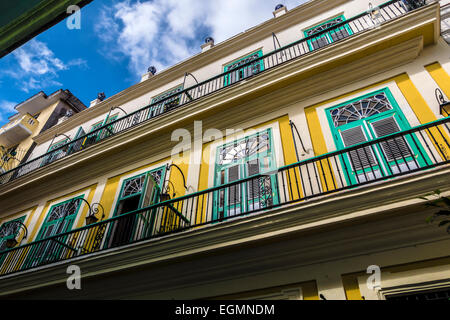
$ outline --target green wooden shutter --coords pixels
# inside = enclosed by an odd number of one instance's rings
[[[230,205],[233,205],[239,203],[241,198],[240,193],[240,185],[238,184],[239,185],[234,185],[229,188],[229,201]],[[228,182],[231,183],[239,180],[240,178],[239,171],[241,166],[237,165],[236,166],[230,167],[228,170]]]
[[[260,179],[254,179],[248,182],[248,200],[252,200],[259,197],[260,190],[259,189],[260,183]],[[253,159],[255,160],[248,161],[247,164],[248,176],[250,177],[256,175],[260,173],[259,159]]]
[[[353,166],[355,170],[360,170],[376,164],[372,153],[369,147],[356,150],[350,151],[350,155]],[[349,147],[368,141],[361,126],[358,126],[341,132],[341,134],[345,147]]]
[[[389,161],[392,161],[400,159],[404,157],[409,157],[412,155],[409,148],[404,139],[399,137],[399,138],[394,139],[381,143],[381,145],[386,156]],[[377,136],[378,137],[382,137],[399,132],[401,131],[398,125],[393,117],[389,117],[372,123],[373,128]]]

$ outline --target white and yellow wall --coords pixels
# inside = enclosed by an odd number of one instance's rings
[[[435,89],[439,88],[450,98],[450,58],[448,45],[440,38],[436,44],[425,46],[416,59],[389,69],[380,70],[372,74],[366,74],[358,81],[338,83],[319,93],[304,95],[296,88],[301,88],[301,81],[291,84],[288,89],[280,88],[278,94],[290,95],[294,101],[283,105],[270,98],[271,92],[266,96],[229,107],[233,123],[229,129],[243,129],[238,133],[213,141],[202,139],[200,148],[186,150],[179,159],[172,160],[170,148],[133,163],[119,166],[100,176],[93,172],[86,181],[51,194],[45,194],[37,201],[29,202],[24,194],[22,203],[17,203],[16,209],[4,211],[0,210],[0,224],[24,216],[29,235],[21,244],[29,243],[35,240],[42,224],[53,205],[82,195],[90,203],[101,203],[105,209],[105,220],[113,216],[123,182],[130,177],[172,164],[178,165],[187,179],[188,191],[184,190],[182,176],[173,169],[167,179],[174,184],[177,197],[214,187],[216,150],[228,140],[244,138],[250,132],[256,132],[271,128],[277,168],[298,162],[290,122],[294,122],[300,133],[307,152],[299,154],[300,161],[337,150],[326,114],[326,109],[383,88],[389,88],[411,128],[440,119],[439,105],[435,97]],[[246,32],[258,34],[264,31],[266,36],[253,42],[248,37],[245,42],[238,41],[245,33],[216,46],[225,49],[223,54],[213,49],[189,60],[143,82],[81,113],[37,138],[40,143],[33,153],[33,158],[47,153],[54,131],[74,137],[81,126],[88,133],[92,125],[105,119],[117,101],[128,114],[149,104],[152,98],[182,83],[184,77],[173,77],[171,72],[182,70],[195,74],[198,80],[202,81],[222,72],[225,65],[261,48],[264,54],[273,50],[273,40],[264,24]],[[277,287],[267,283],[268,287],[275,288],[271,292],[300,288],[301,298],[319,300],[319,292],[331,299],[381,299],[383,294],[364,291],[364,282],[367,278],[362,262],[353,257],[347,261],[327,263],[311,268],[304,268],[297,274],[292,276],[292,285]],[[312,1],[267,24],[272,27],[277,19],[285,19],[289,15],[300,20],[292,22],[282,21],[287,27],[276,34],[283,45],[304,37],[303,31],[331,18],[342,14],[349,18],[368,9],[367,1],[354,0],[350,1],[334,1],[339,5],[332,5],[330,1]],[[407,251],[397,250],[399,257],[397,264],[382,269],[388,287],[406,286],[410,283],[432,281],[450,276],[450,262],[448,257],[436,258],[428,255],[424,246],[422,262],[408,263],[412,260]],[[88,208],[83,202],[74,224],[74,228],[84,227]],[[263,103],[265,111],[249,118],[244,114],[236,116],[239,109],[258,108]],[[261,296],[268,290],[238,292],[234,295],[222,295],[228,298]],[[347,265],[360,263],[361,269],[348,273]],[[334,73],[349,72],[345,65],[336,66]],[[388,261],[388,253],[380,253],[379,261]],[[324,85],[328,80],[326,71],[319,76]],[[216,115],[208,114],[205,118],[223,117],[225,113],[221,112]],[[205,63],[200,63],[203,54],[207,58]],[[303,9],[305,18],[301,19],[299,14]],[[375,6],[385,1],[372,1]],[[171,81],[163,81],[166,73]],[[328,276],[329,269],[334,269],[332,276]],[[164,124],[165,118],[161,117],[158,121]],[[186,128],[191,128],[192,123],[186,123]],[[326,2],[325,9],[318,8]],[[310,12],[318,13],[311,18]],[[203,120],[200,114],[198,121]],[[23,143],[31,144],[31,140]],[[224,132],[223,128],[216,128]]]

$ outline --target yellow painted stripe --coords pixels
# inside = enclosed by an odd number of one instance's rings
[[[328,153],[328,151],[320,122],[316,110],[319,105],[318,105],[305,109],[305,113],[315,156],[317,156]],[[333,171],[333,166],[326,160],[322,160],[315,163],[317,168],[319,177],[321,181],[322,187],[324,191],[331,191],[335,189],[335,177]]]
[[[305,109],[305,113],[307,121],[314,152],[315,156],[318,156],[323,154],[328,153],[328,151],[325,140],[320,123],[316,110],[321,104]]]
[[[190,153],[188,150],[187,152],[183,152],[182,156],[175,160],[173,164],[178,166],[183,173],[183,175],[180,172],[176,167],[172,167],[169,180],[172,184],[170,186],[170,196],[172,199],[184,196],[186,194],[186,190],[184,185],[183,176],[187,177],[189,168],[190,157]],[[162,216],[161,221],[166,225],[161,225],[161,230],[170,231],[174,228],[178,228],[181,220],[175,212],[167,208],[166,208]],[[193,202],[186,204],[189,206],[184,206],[184,201],[179,203],[174,203],[173,206],[179,210],[185,217],[190,220],[197,216],[197,212],[194,212],[194,206],[195,206]]]
[[[86,217],[89,212],[89,208],[85,203],[85,206],[78,221],[76,228],[80,228],[85,225],[85,221]],[[92,187],[88,196],[87,200],[91,206],[93,202],[92,201],[96,191],[98,185],[97,184],[93,186]],[[100,216],[99,219],[101,218]]]
[[[172,167],[169,180],[172,182],[175,188],[175,197],[181,197],[185,195],[186,191],[184,185],[183,177],[179,171],[174,167]],[[172,163],[176,165],[180,168],[183,173],[185,178],[187,178],[188,174],[190,158],[190,153],[188,150],[187,152],[183,152],[183,154],[180,158]],[[171,192],[171,197],[173,197],[173,192]]]
[[[36,213],[37,207],[36,205],[35,207],[30,210],[32,210],[28,216],[27,217],[24,223],[28,231],[29,229],[30,231],[30,224],[33,218],[35,213]],[[30,241],[30,236],[28,233],[28,236],[26,240],[27,242]],[[20,239],[19,243],[21,243],[21,240],[23,239]],[[26,211],[28,211],[27,209]]]
[[[286,115],[278,119],[279,124],[282,143],[285,166],[286,165],[292,164],[297,162],[297,158],[292,130],[290,125],[290,121],[289,116]],[[299,168],[289,169],[286,178],[289,188],[288,192],[290,200],[297,200],[303,197],[301,176],[300,173]]]
[[[357,275],[343,275],[342,277],[342,281],[347,300],[363,300],[360,290],[359,285],[357,278]]]
[[[212,142],[207,144],[203,145],[202,152],[202,159],[200,169],[200,174],[198,186],[198,190],[200,191],[208,189],[209,185],[209,180],[210,168],[209,157],[211,153],[211,146]],[[195,223],[200,224],[206,222],[206,210],[207,206],[208,194],[203,196],[199,197],[198,201],[200,201],[198,205],[198,210]]]
[[[302,292],[304,301],[305,300],[319,300],[319,296],[318,292],[317,285],[316,281],[310,281],[312,282],[303,283],[301,287],[302,287]]]
[[[419,120],[420,124],[425,124],[437,120],[436,116],[426,102],[416,87],[407,74],[402,74],[396,78],[396,82],[399,88],[408,102],[413,111]]]
[[[436,116],[432,111],[411,80],[408,75],[404,74],[396,78],[397,84],[414,112],[422,125],[437,120]],[[440,131],[436,128],[431,128],[427,134],[443,160],[448,160],[450,157],[450,149],[448,142],[450,138],[443,127]],[[439,70],[434,64],[431,70],[435,70],[435,75],[438,74],[443,76],[442,70]]]
[[[286,165],[292,164],[297,162],[297,160],[294,142],[292,132],[290,125],[289,117],[287,115],[278,119],[280,130],[281,137],[283,148],[284,160]]]
[[[103,206],[105,211],[106,220],[112,217],[113,213],[113,205],[115,198],[116,193],[119,187],[119,182],[121,178],[121,176],[117,176],[107,180],[102,196],[100,202]]]
[[[437,62],[430,65],[426,66],[425,67],[425,68],[438,85],[449,99],[450,99],[450,77],[448,73],[443,69],[440,63]]]

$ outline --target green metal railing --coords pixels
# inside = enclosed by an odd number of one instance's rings
[[[20,165],[19,166],[0,175],[0,184],[5,184],[68,156],[81,151],[91,146],[99,143],[113,136],[131,129],[141,124],[175,110],[190,103],[237,84],[293,60],[313,53],[318,50],[359,34],[402,16],[427,4],[424,0],[392,0],[375,8],[315,34],[247,62],[207,80],[157,101],[141,109],[105,125],[91,132],[73,140],[45,154]],[[333,41],[324,41],[324,35],[332,33]],[[312,45],[320,39],[320,48]]]
[[[248,217],[258,214],[262,215],[273,209],[342,191],[377,183],[450,164],[450,118],[445,118],[434,122],[388,136],[285,166],[276,170],[166,201],[75,230],[56,235],[11,249],[0,252],[0,275],[11,274],[62,261],[169,235],[210,226],[239,217]]]

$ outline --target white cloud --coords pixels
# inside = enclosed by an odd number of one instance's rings
[[[18,104],[15,102],[13,102],[5,100],[0,100],[0,111],[4,113],[10,113],[15,112],[15,111],[14,107]]]
[[[14,108],[18,103],[5,100],[0,100],[0,123],[7,122],[8,115],[9,116],[13,114],[17,112],[16,111]]]
[[[56,57],[53,51],[49,49],[46,43],[33,39],[21,47],[15,50],[12,54],[17,63],[12,69],[6,70],[3,73],[15,79],[21,90],[27,93],[33,90],[43,90],[47,87],[56,86],[63,86],[60,82],[56,80],[59,72],[68,70],[74,66],[87,68],[87,61],[79,58],[71,60],[66,63]]]
[[[60,59],[56,58],[53,52],[49,49],[45,43],[33,39],[30,42],[14,51],[13,55],[17,60],[22,71],[28,73],[36,75],[42,75],[50,73],[55,74],[59,71],[68,69],[67,67]]]
[[[150,65],[155,65],[159,71],[186,58],[200,51],[200,46],[206,36],[212,36],[217,43],[225,40],[273,17],[272,13],[279,0],[200,0],[162,0],[142,1],[120,0],[112,6],[108,7],[104,6],[95,30],[107,49],[103,51],[118,60],[117,54],[128,59],[130,71],[136,76],[142,75]],[[288,0],[283,2],[289,9],[307,1],[305,0]]]

